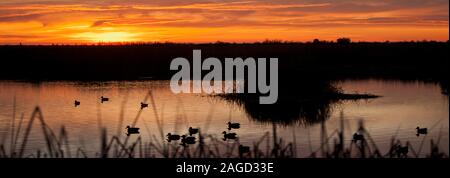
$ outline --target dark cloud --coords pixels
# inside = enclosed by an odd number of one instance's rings
[[[16,15],[4,16],[0,17],[0,22],[17,22],[30,21],[35,20],[42,16],[41,14],[27,14],[21,15],[23,14],[20,14]]]
[[[10,35],[0,34],[0,38],[6,39],[9,38],[14,38],[12,39],[21,38],[32,38],[41,37],[43,36],[29,35]]]
[[[93,27],[101,26],[108,21],[105,20],[98,20],[100,21],[96,21],[90,26]]]

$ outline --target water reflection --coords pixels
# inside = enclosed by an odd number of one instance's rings
[[[346,143],[350,143],[359,120],[364,120],[373,140],[383,152],[388,152],[392,145],[399,145],[404,149],[406,140],[409,141],[409,148],[418,149],[424,141],[421,157],[435,147],[437,142],[436,138],[441,138],[438,147],[448,153],[448,127],[448,97],[442,95],[440,86],[419,82],[406,83],[402,82],[364,80],[360,81],[346,81],[338,84],[345,93],[374,93],[384,97],[365,101],[337,101],[331,94],[323,91],[337,91],[329,86],[312,89],[305,87],[298,87],[280,91],[280,101],[274,105],[258,105],[258,96],[253,96],[229,98],[225,100],[200,94],[186,94],[174,95],[168,86],[168,81],[128,81],[87,84],[82,82],[46,82],[33,84],[18,82],[0,82],[0,135],[6,145],[5,150],[9,150],[12,114],[16,113],[16,129],[22,117],[26,124],[36,105],[40,106],[48,127],[58,131],[64,125],[64,133],[68,133],[67,143],[74,151],[79,148],[89,157],[101,154],[101,138],[114,138],[123,144],[127,126],[141,128],[140,134],[129,135],[130,144],[140,139],[144,143],[150,141],[154,143],[168,143],[167,139],[174,139],[169,143],[179,146],[182,135],[186,135],[185,145],[189,145],[189,130],[200,128],[199,133],[192,133],[196,146],[211,143],[222,145],[234,145],[237,152],[240,145],[243,156],[247,156],[246,145],[253,149],[254,142],[264,144],[269,137],[272,143],[274,138],[284,138],[284,148],[288,148],[298,157],[306,157],[322,146],[323,132],[331,134],[340,129],[339,112],[344,113],[345,129],[344,136]],[[42,134],[40,127],[35,126],[30,132],[26,153],[30,154],[46,148],[45,138]],[[418,126],[428,128],[428,134],[417,137],[415,128]],[[146,93],[153,90],[156,105],[153,109],[150,100],[146,100]],[[402,140],[401,144],[390,143],[393,135]],[[100,96],[111,98],[108,102],[101,104]],[[230,133],[236,133],[237,141],[225,135]],[[140,112],[140,120],[134,123],[135,117]],[[80,106],[74,107],[74,100],[80,101]],[[270,145],[275,146],[282,142],[278,141]],[[142,110],[142,103],[149,105]],[[433,146],[428,139],[435,139]],[[163,130],[163,139],[159,137]],[[180,138],[177,142],[174,134]],[[102,131],[103,126],[107,132]]]
[[[277,102],[269,105],[259,104],[258,98],[262,94],[224,94],[218,95],[225,100],[243,107],[249,117],[259,122],[275,123],[285,125],[297,124],[304,125],[309,125],[322,122],[329,118],[333,108],[337,104],[341,101],[346,100],[373,99],[380,97],[376,95],[366,94],[358,94],[354,93],[350,94],[343,92],[340,88],[335,86],[331,81],[320,79],[305,79],[300,83],[286,81],[281,83],[279,87],[280,93]]]
[[[327,99],[298,99],[294,95],[293,98],[279,98],[276,104],[266,105],[262,105],[257,102],[256,97],[248,96],[241,96],[237,95],[235,96],[223,96],[226,100],[238,105],[242,107],[251,119],[260,122],[275,123],[284,125],[297,124],[306,125],[310,125],[315,123],[319,123],[329,118],[332,107],[332,105],[338,102],[337,100]]]

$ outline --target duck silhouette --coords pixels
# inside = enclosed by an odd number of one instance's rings
[[[189,127],[188,132],[189,130],[189,135],[191,136],[198,133],[199,132],[199,128],[195,128]]]
[[[239,156],[242,158],[244,154],[249,154],[250,152],[250,147],[248,146],[239,145]]]
[[[143,109],[149,106],[148,105],[147,103],[146,103],[141,102],[141,109]]]
[[[181,143],[182,141],[181,145],[186,146],[188,145],[186,144],[195,144],[196,142],[196,138],[191,136],[182,135],[181,138]]]
[[[406,157],[409,151],[409,149],[408,144],[405,146],[397,145],[396,152],[398,157]]]
[[[222,133],[224,136],[223,140],[226,141],[228,139],[234,139],[232,140],[237,139],[237,134],[235,133],[228,133],[225,131],[222,132]]]
[[[80,105],[81,104],[80,101],[76,100],[74,102],[74,106],[76,107]]]
[[[364,139],[364,135],[356,133],[354,133],[353,136],[353,140],[351,140],[355,143],[358,141],[364,141],[365,137]]]
[[[239,129],[240,127],[240,123],[233,123],[229,122],[227,123],[228,127],[228,130],[235,129]]]
[[[109,98],[101,96],[100,99],[101,99],[101,103],[108,101],[109,101]]]
[[[127,126],[126,128],[127,130],[127,136],[131,135],[132,134],[139,134],[140,133],[139,130],[141,128]]]
[[[417,131],[416,136],[420,136],[420,134],[427,134],[428,131],[427,128],[420,128],[418,125],[416,128],[416,133]]]
[[[168,133],[167,136],[167,141],[169,142],[173,141],[180,140],[181,136],[180,138],[180,135]]]

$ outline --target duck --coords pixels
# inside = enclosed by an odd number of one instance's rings
[[[101,103],[108,101],[109,101],[109,98],[101,96],[100,99],[101,99]]]
[[[148,104],[146,103],[141,102],[141,109],[148,107]]]
[[[173,141],[180,140],[181,136],[180,138],[180,135],[168,133],[167,136],[167,141],[169,142]]]
[[[399,157],[403,156],[406,157],[409,151],[409,149],[408,145],[405,146],[397,145],[396,152],[398,156]]]
[[[244,154],[249,153],[250,153],[250,147],[248,146],[239,145],[239,154],[241,158]]]
[[[76,107],[80,105],[80,101],[76,100],[74,102],[74,106]]]
[[[195,128],[189,127],[188,132],[189,130],[189,135],[192,136],[193,134],[197,134],[199,132],[199,128]]]
[[[361,141],[365,140],[364,139],[364,135],[356,133],[354,133],[353,136],[353,140],[352,141],[356,143],[358,140]]]
[[[418,125],[416,128],[417,134],[416,132],[416,136],[420,136],[420,134],[427,134],[427,128],[420,128]]]
[[[227,123],[228,125],[228,130],[235,129],[239,129],[240,127],[240,123],[233,123],[229,122]]]
[[[196,139],[197,138],[190,136],[182,135],[181,138],[181,143],[182,141],[181,145],[186,146],[188,144],[195,144],[196,142],[195,138]]]
[[[237,134],[235,133],[228,133],[225,131],[222,132],[222,133],[224,136],[223,140],[226,141],[228,139],[237,139]]]
[[[127,130],[127,136],[131,135],[132,134],[139,134],[140,133],[139,130],[141,128],[127,126],[126,128]]]

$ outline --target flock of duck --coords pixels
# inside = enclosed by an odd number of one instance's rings
[[[426,135],[428,133],[428,129],[426,128],[420,128],[418,125],[416,128],[416,136],[419,137],[421,135]],[[356,143],[358,141],[364,141],[364,139],[365,139],[363,134],[357,133],[355,133],[354,132],[352,141]]]
[[[201,133],[199,128],[188,127],[188,134],[181,135],[169,133],[166,135],[168,143],[169,142],[181,140],[181,145],[186,146],[190,144],[196,144],[196,139],[195,135]],[[229,140],[238,140],[237,133],[231,132],[232,129],[240,129],[240,123],[236,123],[228,122],[227,127],[228,132],[224,131],[222,132],[224,141]],[[126,126],[127,131],[126,135],[129,136],[132,134],[139,134],[139,128],[136,127]],[[364,135],[359,133],[354,133],[352,141],[356,143],[356,142],[360,141],[361,142],[365,140]],[[428,132],[428,128],[420,128],[418,125],[416,128],[416,136],[420,136],[422,134],[426,135]],[[248,146],[239,145],[239,153],[242,157],[242,154],[251,152]],[[100,100],[101,104],[102,103],[109,101],[109,98],[102,96],[101,95]],[[140,104],[140,108],[143,109],[148,107],[148,104],[141,102]],[[74,104],[75,108],[76,107],[80,106],[81,102],[75,99]],[[403,152],[408,152],[408,146],[404,146],[406,147],[398,148]]]
[[[406,157],[409,151],[409,142],[407,142],[407,144],[405,146],[397,145],[394,147],[393,146],[393,151],[399,155],[397,156],[402,156]],[[363,134],[359,133],[354,133],[353,136],[352,142],[356,143],[358,142],[363,143],[365,140],[365,138]],[[420,128],[418,125],[416,128],[416,136],[418,137],[421,135],[425,135],[428,133],[428,129],[426,128]]]
[[[103,103],[109,101],[109,98],[107,97],[101,96],[100,98],[100,102]],[[141,102],[140,105],[141,109],[147,108],[148,106],[148,104],[146,103]],[[74,106],[77,107],[81,105],[81,102],[79,100],[75,100],[74,102]]]
[[[177,134],[169,133],[166,135],[167,139],[165,139],[169,142],[175,141],[179,141],[180,139],[180,145],[185,146],[196,143],[196,139],[195,135],[200,133],[200,129],[198,128],[189,127],[188,130],[188,134],[181,135]],[[240,123],[236,123],[228,122],[227,124],[227,128],[228,132],[224,131],[222,132],[223,136],[222,140],[224,141],[231,140],[236,140],[237,142],[238,138],[237,133],[231,132],[232,129],[239,129],[240,127]],[[239,154],[241,157],[245,154],[249,154],[250,152],[250,147],[248,146],[244,146],[240,144],[238,148]]]
[[[190,144],[194,144],[196,143],[196,139],[195,135],[200,133],[200,129],[198,128],[189,127],[188,130],[188,134],[182,135],[175,134],[169,133],[166,135],[168,143],[169,142],[176,141],[180,140],[181,144],[181,145],[186,146]],[[237,133],[231,132],[232,129],[239,129],[240,127],[240,123],[236,123],[228,122],[227,124],[227,128],[228,132],[224,131],[222,132],[223,136],[222,140],[226,141],[227,140],[238,140],[238,138]],[[140,132],[139,133],[140,128],[127,125],[129,126],[126,127],[127,131],[126,135],[129,136],[132,134],[139,134]],[[251,149],[247,146],[240,145],[239,148],[239,152],[241,155],[245,153],[249,153]],[[102,96],[100,98],[100,103],[108,102],[110,98]],[[140,102],[140,108],[143,109],[148,107],[147,103]],[[75,100],[74,103],[74,107],[77,107],[81,105],[81,103],[79,100]]]
[[[198,128],[189,127],[188,130],[188,134],[181,135],[169,133],[166,135],[168,143],[169,142],[181,140],[181,145],[185,146],[190,144],[194,144],[196,143],[196,139],[195,135],[200,133],[200,129]],[[240,123],[234,123],[228,122],[227,125],[228,133],[227,131],[223,131],[222,134],[223,134],[223,138],[222,138],[224,141],[229,140],[238,140],[237,133],[231,132],[232,129],[239,129],[240,127]]]
[[[139,133],[140,128],[129,126],[126,127],[127,131],[126,135],[129,136],[132,134],[139,134],[140,132]],[[100,99],[100,103],[108,102],[110,98],[102,96],[98,99]],[[140,105],[141,110],[148,107],[148,104],[146,103],[141,102]],[[81,102],[79,100],[75,100],[74,103],[74,107],[77,107],[81,105]]]

